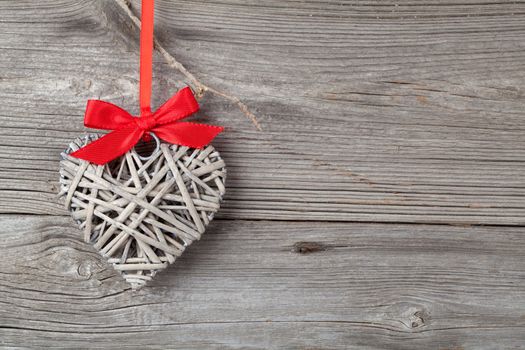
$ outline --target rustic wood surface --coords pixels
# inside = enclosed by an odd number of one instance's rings
[[[223,208],[200,242],[194,243],[184,256],[146,288],[136,292],[88,245],[56,198],[59,154],[71,140],[86,131],[81,123],[87,98],[102,98],[137,112],[139,0],[0,0],[0,347],[7,348],[313,349],[525,349],[525,1],[490,0],[353,1],[157,0],[154,101],[157,106],[186,83],[201,95],[200,121],[225,125],[228,131],[214,142],[228,166],[227,196]]]

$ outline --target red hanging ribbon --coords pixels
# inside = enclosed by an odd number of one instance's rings
[[[119,107],[110,103],[98,100],[89,100],[87,105],[84,122],[86,127],[100,129],[115,130],[71,154],[72,156],[102,165],[122,155],[133,148],[141,138],[149,136],[149,132],[153,132],[160,138],[171,143],[196,148],[201,148],[205,146],[222,131],[224,127],[178,121],[193,114],[199,110],[199,106],[190,88],[186,87],[178,92],[156,111],[151,113],[150,103],[152,72],[151,74],[153,42],[153,19],[154,7],[153,0],[142,0],[140,63],[140,117],[134,117],[126,111]]]

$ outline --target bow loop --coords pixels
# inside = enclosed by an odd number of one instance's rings
[[[109,102],[98,100],[88,100],[85,113],[84,124],[87,127],[96,129],[113,130],[123,127],[128,124],[133,120],[133,116],[125,110]]]
[[[159,125],[174,122],[185,118],[189,115],[196,113],[200,107],[193,94],[192,90],[188,87],[182,89],[173,96],[157,109],[154,114]]]
[[[186,87],[178,92],[155,112],[136,118],[121,108],[105,101],[93,100],[88,101],[85,117],[85,125],[91,128],[115,130],[71,154],[72,156],[102,165],[122,155],[133,148],[140,139],[150,131],[154,132],[160,138],[168,142],[195,148],[202,148],[214,139],[219,133],[223,131],[223,127],[183,122],[177,122],[199,111],[199,106],[190,88]]]

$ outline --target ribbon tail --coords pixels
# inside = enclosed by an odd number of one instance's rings
[[[134,147],[134,146],[140,139],[144,133],[144,131],[134,126],[131,126],[113,131],[94,141],[71,154],[71,156],[85,160],[99,165],[103,165],[112,160],[122,155]]]
[[[168,124],[157,127],[152,130],[158,137],[170,143],[195,148],[202,148],[207,145],[220,133],[225,129],[219,126],[208,125],[189,122],[177,122],[179,123]]]

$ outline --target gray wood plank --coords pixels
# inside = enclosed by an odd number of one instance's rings
[[[525,220],[524,107],[525,2],[521,1],[386,1],[382,2],[318,1],[161,1],[157,1],[157,32],[160,45],[196,77],[198,84],[174,68],[174,64],[159,53],[155,59],[155,105],[161,103],[185,83],[205,85],[243,101],[259,119],[263,130],[258,132],[233,102],[211,92],[203,94],[201,120],[226,125],[228,130],[215,144],[225,157],[229,168],[229,188],[222,218],[257,219],[524,225]],[[119,0],[0,1],[0,92],[0,150],[1,168],[0,213],[66,215],[55,201],[58,152],[82,131],[83,109],[87,98],[103,98],[136,112],[137,86],[138,32]],[[137,13],[137,1],[132,1],[131,10]]]
[[[524,227],[525,219],[525,135],[524,102],[525,2],[498,0],[438,1],[347,1],[157,0],[156,32],[159,46],[155,59],[155,105],[159,105],[184,84],[208,90],[201,99],[200,121],[225,125],[229,129],[215,144],[228,163],[228,193],[222,213],[202,240],[148,287],[135,293],[91,247],[80,242],[80,234],[56,200],[58,152],[82,131],[83,109],[88,98],[102,98],[137,112],[138,31],[132,17],[139,12],[138,1],[110,0],[0,1],[0,214],[0,230],[0,348],[18,348],[351,349],[525,349]],[[236,102],[239,98],[257,118],[263,130],[257,130]],[[414,223],[490,224],[503,226],[445,226]],[[398,223],[394,224],[350,223],[358,221]]]
[[[525,237],[521,228],[459,227],[411,225],[324,223],[316,225],[305,223],[220,220],[172,266],[149,286],[134,293],[111,267],[88,245],[81,242],[81,234],[68,218],[48,216],[0,216],[0,346],[26,348],[83,348],[87,346],[109,348],[262,349],[519,349],[525,344]]]

